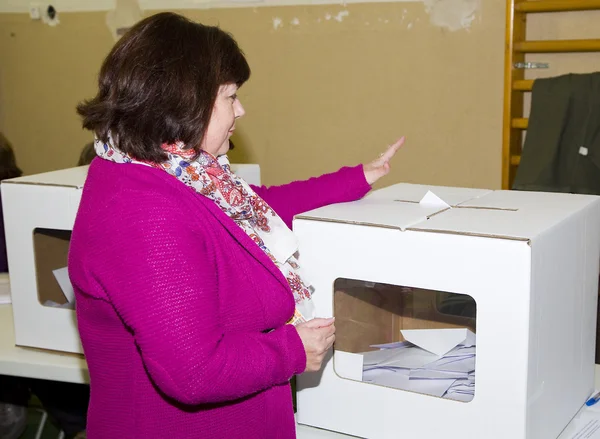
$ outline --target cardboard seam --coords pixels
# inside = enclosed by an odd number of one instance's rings
[[[20,181],[16,181],[6,180],[8,181],[3,181],[2,184],[6,184],[29,185],[40,186],[55,187],[70,188],[77,189],[81,189],[82,187],[75,185],[69,185],[54,183],[31,182]]]
[[[466,236],[481,237],[496,239],[500,239],[526,242],[530,245],[532,239],[528,238],[504,235],[499,235],[480,233],[464,232],[445,230],[441,230],[421,228],[412,227],[423,222],[421,221],[408,225],[404,228],[394,226],[354,221],[341,220],[325,218],[317,218],[299,215],[294,218],[296,219],[331,223],[355,225],[395,230],[403,232],[407,231],[436,233]],[[426,218],[428,219],[441,212],[437,212]],[[449,209],[444,209],[442,212],[447,210]]]
[[[358,221],[339,220],[335,219],[325,218],[318,218],[300,215],[293,218],[295,219],[312,221],[332,223],[342,224],[357,225],[371,227],[389,229],[395,230],[404,231],[404,229],[400,227],[396,226],[377,224]]]
[[[477,206],[470,206],[458,205],[453,207],[460,209],[476,209],[483,210],[504,211],[512,211],[516,212],[520,209],[512,208],[506,208]]]
[[[448,207],[448,208],[443,209],[428,216],[427,215],[427,220],[437,215],[445,212],[452,209],[452,207]],[[410,227],[409,225],[408,227]]]
[[[391,201],[396,202],[409,203],[414,204],[419,204],[419,201],[405,200],[395,199]]]
[[[531,240],[530,238],[517,237],[513,237],[505,235],[498,235],[481,233],[467,232],[452,231],[448,230],[424,229],[414,228],[409,227],[405,231],[422,232],[445,234],[467,236],[489,238],[496,239],[500,239],[524,242],[530,244]]]

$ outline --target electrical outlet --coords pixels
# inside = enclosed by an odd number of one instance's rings
[[[33,20],[40,20],[41,18],[41,5],[37,3],[31,3],[29,6],[29,10],[30,18]]]

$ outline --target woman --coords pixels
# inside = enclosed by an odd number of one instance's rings
[[[295,430],[289,381],[294,374],[318,370],[335,337],[332,319],[317,318],[310,298],[311,288],[293,257],[298,245],[289,227],[295,214],[332,203],[354,200],[366,195],[372,183],[389,171],[389,160],[400,146],[401,140],[370,165],[342,169],[336,173],[279,187],[251,187],[231,173],[226,156],[237,119],[245,114],[235,92],[250,76],[249,66],[233,38],[217,28],[199,25],[173,13],[161,13],[139,22],[117,43],[102,65],[97,96],[77,107],[85,128],[95,131],[97,158],[92,161],[73,232],[69,258],[70,276],[76,292],[78,324],[91,376],[91,395],[87,433],[89,438],[295,438]]]

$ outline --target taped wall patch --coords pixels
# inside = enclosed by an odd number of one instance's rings
[[[116,0],[115,9],[108,12],[106,18],[106,23],[115,41],[119,39],[125,32],[142,18],[143,12],[137,0]]]

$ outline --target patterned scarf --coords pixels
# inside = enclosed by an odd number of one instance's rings
[[[298,243],[295,235],[269,205],[257,195],[247,183],[232,172],[227,156],[215,157],[203,150],[194,160],[194,150],[184,150],[184,144],[180,142],[170,145],[164,144],[163,148],[168,156],[167,161],[160,163],[142,162],[133,159],[116,148],[110,138],[108,143],[95,140],[95,150],[99,157],[117,163],[136,163],[162,169],[199,193],[210,199],[227,215],[256,243],[278,268],[286,279],[294,296],[296,306],[294,315],[287,323],[296,325],[316,317],[314,304],[311,298],[312,286],[304,281],[295,255],[298,249]]]

